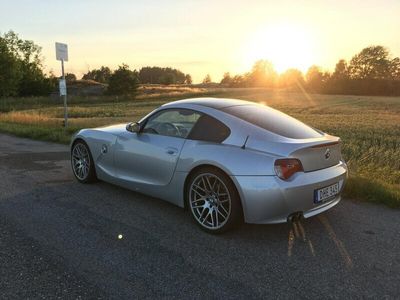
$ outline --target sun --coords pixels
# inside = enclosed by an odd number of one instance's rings
[[[304,72],[313,64],[314,56],[314,45],[312,37],[309,31],[305,28],[298,25],[284,23],[286,24],[276,24],[259,29],[253,33],[245,44],[243,52],[244,60],[244,64],[248,67],[252,65],[256,60],[265,59],[273,63],[276,70],[280,73],[290,68],[297,68]]]

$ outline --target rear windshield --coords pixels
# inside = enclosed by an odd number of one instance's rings
[[[321,134],[312,128],[297,120],[281,112],[266,106],[250,105],[239,105],[237,106],[231,106],[222,109],[223,111],[271,132],[286,137],[296,139],[301,139],[321,137]]]

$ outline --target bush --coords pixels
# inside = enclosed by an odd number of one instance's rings
[[[179,70],[167,67],[168,68],[154,67],[142,67],[139,72],[139,77],[140,83],[145,84],[176,84],[191,83],[191,78],[189,74],[185,74]]]
[[[138,85],[138,75],[136,71],[129,70],[129,65],[124,64],[113,72],[109,80],[109,85],[107,91],[108,95],[135,95]]]

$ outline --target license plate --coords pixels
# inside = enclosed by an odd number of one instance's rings
[[[335,183],[335,184],[319,189],[314,191],[314,203],[320,203],[325,201],[335,196],[339,193],[339,183]]]

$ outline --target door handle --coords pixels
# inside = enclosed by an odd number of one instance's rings
[[[178,149],[170,147],[166,148],[166,153],[170,155],[176,155],[178,153]]]

